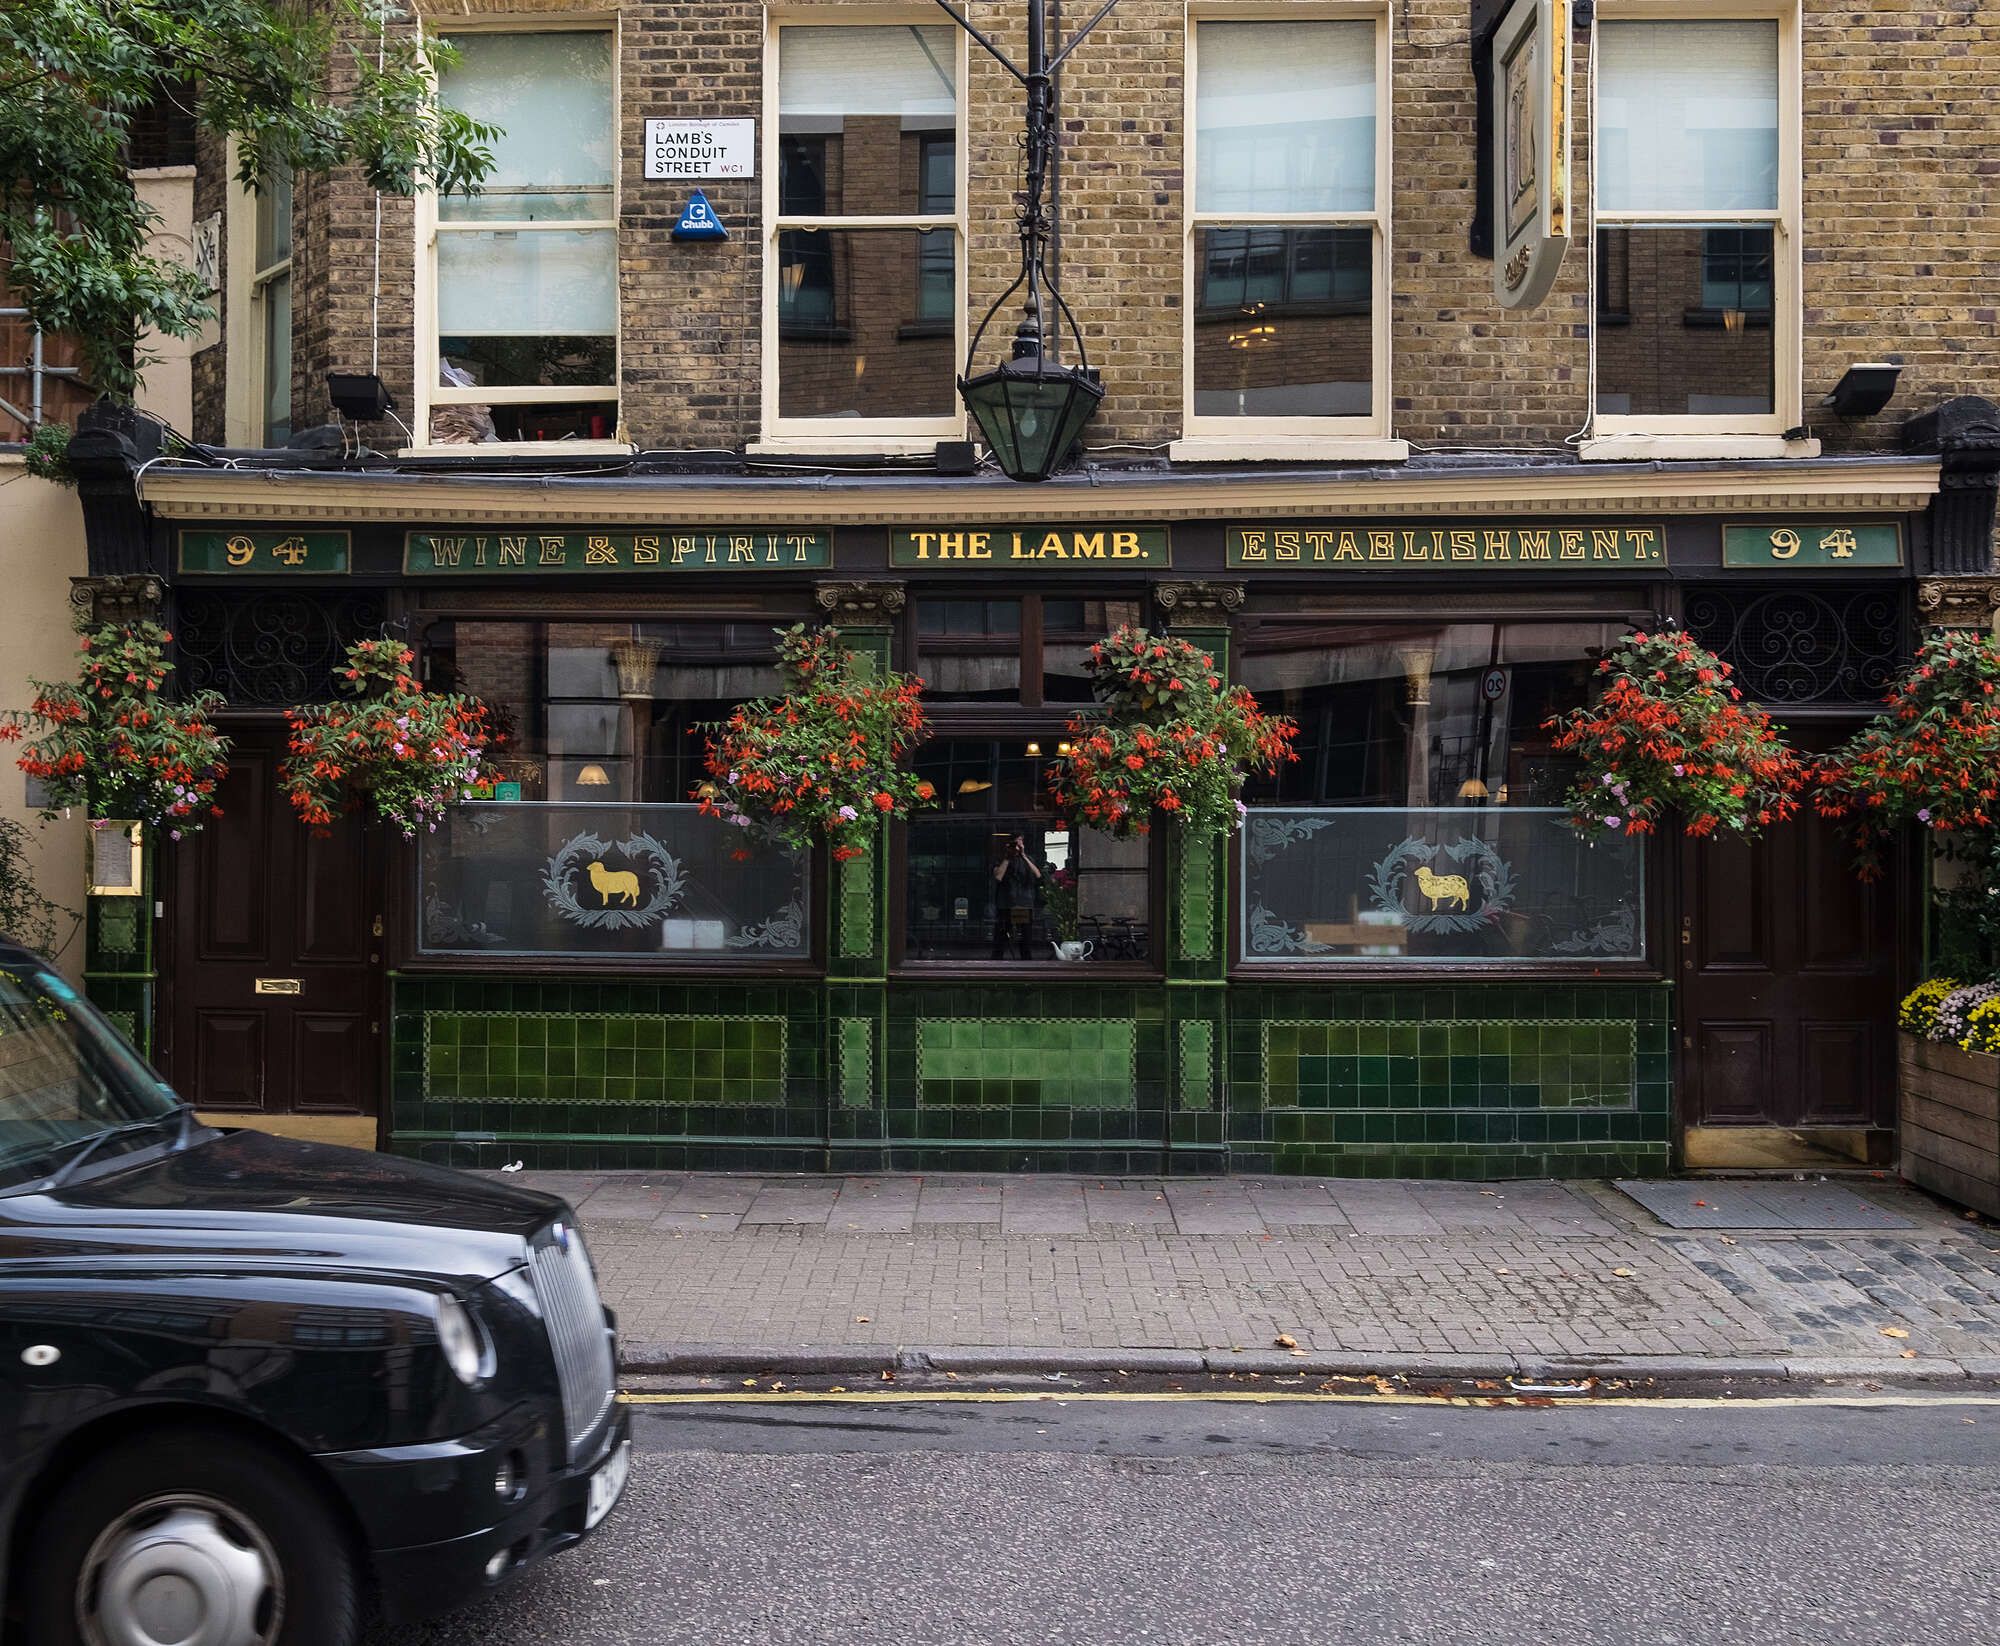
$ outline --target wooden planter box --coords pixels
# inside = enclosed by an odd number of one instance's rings
[[[1990,1216],[2000,1217],[2000,1055],[1966,1052],[1953,1045],[1921,1040],[1905,1033],[1898,1036],[1901,1174],[1908,1181]]]

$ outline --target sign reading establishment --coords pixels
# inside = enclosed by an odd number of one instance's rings
[[[1226,563],[1230,568],[1435,571],[1508,568],[1573,572],[1660,571],[1665,565],[1665,530],[1659,525],[1578,526],[1574,524],[1417,527],[1335,524],[1229,528],[1226,533]]]
[[[481,575],[508,577],[571,573],[823,570],[831,565],[831,537],[827,531],[725,530],[712,531],[619,533],[530,531],[457,533],[414,531],[406,535],[404,570],[407,575]]]
[[[1170,565],[1170,542],[1167,527],[1113,527],[1093,526],[961,527],[892,531],[890,563],[897,567],[965,567],[982,564],[1032,563],[1039,569],[1072,569],[1099,570],[1109,567],[1164,567]]]

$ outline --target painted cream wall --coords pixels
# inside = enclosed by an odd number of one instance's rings
[[[29,703],[29,677],[60,678],[73,669],[75,638],[69,622],[69,579],[86,573],[86,554],[82,512],[74,491],[28,475],[19,452],[0,450],[0,585],[8,594],[0,604],[0,708],[21,709]],[[81,816],[44,824],[25,802],[25,779],[14,763],[11,744],[0,747],[0,816],[23,823],[30,830],[35,871],[42,893],[67,908],[81,910],[84,879],[84,827]],[[77,978],[83,963],[83,940],[77,931],[59,951],[62,970]]]
[[[141,338],[141,352],[153,357],[135,399],[137,406],[184,434],[191,430],[193,401],[193,354],[216,340],[220,332],[213,321],[198,335],[183,339],[148,331]],[[193,214],[195,194],[195,168],[191,165],[137,170],[131,175],[137,196],[158,215],[148,236],[148,250],[161,258],[186,265],[193,262]]]

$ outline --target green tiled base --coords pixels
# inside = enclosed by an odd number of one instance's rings
[[[1461,1108],[1631,1108],[1637,1082],[1637,1024],[1629,1019],[1513,1019],[1441,1022],[1270,1020],[1263,1024],[1264,1105],[1267,1109],[1344,1107],[1374,1109]]]
[[[424,1095],[426,1099],[474,1098],[485,1101],[694,1104],[755,1107],[783,1101],[787,1027],[783,1017],[660,1016],[656,1015],[462,1013],[427,1013],[424,1019]]]
[[[1128,1110],[1136,1107],[1136,1028],[1130,1021],[984,1017],[919,1019],[916,1026],[918,1104],[926,1108],[1036,1105],[1062,1108]]]
[[[1492,1178],[1666,1171],[1672,1134],[1667,985],[1545,984],[1189,985],[1029,979],[962,984],[939,981],[510,979],[402,975],[393,980],[391,1136],[397,1150],[467,1164],[751,1170],[1244,1171]]]

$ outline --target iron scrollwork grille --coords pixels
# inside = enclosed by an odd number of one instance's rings
[[[1908,657],[1899,591],[1891,589],[1818,591],[1794,588],[1762,592],[1730,588],[1690,590],[1685,601],[1686,629],[1733,666],[1746,696],[1767,706],[1874,703],[1880,699]]]
[[[177,625],[182,681],[189,691],[219,690],[230,707],[287,707],[334,697],[334,673],[352,642],[380,633],[386,612],[380,592],[311,593],[265,591],[244,595],[181,590]]]

